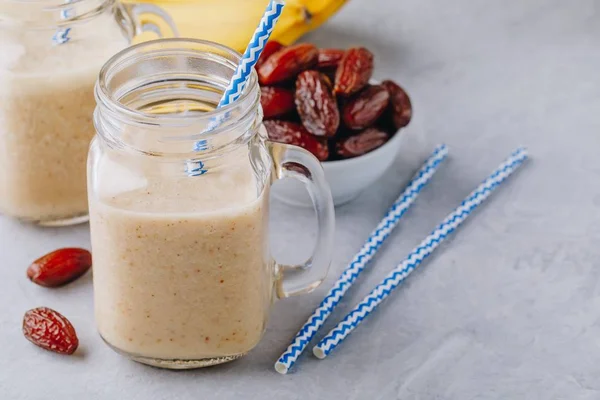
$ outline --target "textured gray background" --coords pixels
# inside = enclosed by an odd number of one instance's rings
[[[442,140],[451,146],[451,158],[432,181],[358,284],[354,287],[326,327],[330,328],[351,307],[501,160],[519,143],[529,146],[533,160],[495,194],[453,238],[334,353],[322,362],[307,354],[292,375],[282,376],[274,372],[271,365],[305,318],[319,302],[326,286],[309,296],[277,302],[265,339],[248,357],[231,364],[204,370],[173,372],[150,368],[126,360],[105,347],[93,328],[91,275],[60,290],[45,290],[29,283],[24,276],[27,264],[42,253],[67,245],[89,246],[87,226],[58,230],[38,229],[0,217],[0,305],[0,398],[5,399],[79,398],[84,399],[166,399],[251,398],[296,399],[307,398],[468,400],[473,399],[600,399],[600,268],[600,156],[600,12],[596,1],[531,0],[513,1],[353,0],[323,28],[305,38],[324,46],[366,45],[377,55],[376,77],[394,77],[411,92],[417,115],[396,166],[383,179],[350,205],[339,209],[335,255],[328,283],[332,282],[362,243],[417,166],[434,145]],[[23,339],[19,327],[24,310],[41,305],[53,306],[71,318],[81,336],[81,351],[72,359],[40,351]],[[275,254],[286,261],[298,260],[310,250],[312,233],[304,222],[310,214],[275,204],[273,218]]]

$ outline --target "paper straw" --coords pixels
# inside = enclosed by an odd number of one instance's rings
[[[217,106],[217,109],[230,104],[237,100],[242,94],[248,79],[266,44],[281,14],[285,4],[284,0],[271,0],[268,5],[245,51],[242,56],[229,84],[225,90]],[[193,163],[188,163],[187,172],[192,175],[201,175],[205,173],[204,164],[198,161]],[[213,131],[228,115],[221,115],[210,122],[206,132]],[[207,150],[206,140],[199,140],[195,145],[194,150],[199,151]]]
[[[337,305],[346,292],[351,286],[396,226],[402,217],[415,200],[423,187],[427,184],[438,168],[440,164],[447,156],[448,150],[444,144],[436,148],[436,149],[409,183],[404,191],[393,204],[376,228],[330,290],[319,306],[309,318],[297,334],[292,342],[275,364],[275,370],[285,375],[294,364],[303,351]]]
[[[268,5],[236,69],[228,86],[225,90],[217,106],[217,109],[232,103],[240,97],[244,89],[248,79],[266,44],[282,12],[285,2],[282,0],[271,0]],[[205,174],[207,171],[203,162],[199,160],[186,162],[186,172],[192,176],[199,176]],[[229,115],[225,114],[217,117],[211,120],[205,132],[209,132],[217,128]],[[194,151],[203,151],[208,150],[208,144],[206,139],[201,139],[195,143]]]
[[[68,27],[66,28],[58,28],[52,38],[53,43],[56,45],[64,44],[70,40],[69,34],[72,28]],[[69,7],[70,8],[63,8],[60,12],[60,16],[61,20],[67,20],[73,18],[73,8]],[[69,4],[73,2],[73,0],[65,0],[64,3]]]
[[[283,0],[271,0],[268,5],[251,39],[230,82],[221,99],[217,107],[219,108],[230,104],[239,98],[255,65],[259,58],[273,30],[275,25],[281,14],[285,4]]]
[[[60,45],[65,43],[69,41],[70,39],[69,34],[71,30],[71,28],[70,27],[63,29],[64,28],[59,28],[55,33],[52,38],[53,43],[57,45]]]
[[[492,191],[496,188],[521,165],[527,157],[526,149],[521,148],[516,151],[492,173],[489,177],[466,198],[457,209],[447,216],[443,222],[409,254],[407,258],[386,276],[384,280],[367,296],[333,329],[313,348],[313,352],[318,359],[323,359],[329,354],[385,299],[389,296],[391,292],[403,282],[412,271],[420,265],[423,260],[427,257],[470,215],[475,208],[488,198]]]

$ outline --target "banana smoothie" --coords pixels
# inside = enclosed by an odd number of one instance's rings
[[[333,245],[334,212],[331,194],[318,159],[302,148],[269,141],[260,104],[260,90],[256,73],[252,73],[240,96],[223,109],[217,106],[240,61],[240,53],[216,43],[195,39],[169,39],[145,42],[120,52],[103,67],[96,85],[97,106],[94,112],[94,123],[97,133],[91,144],[88,157],[88,192],[93,260],[95,314],[98,331],[110,347],[128,358],[158,367],[173,369],[201,368],[231,361],[254,349],[263,336],[273,301],[310,292],[323,281],[329,267]],[[269,187],[284,177],[303,181],[312,198],[318,225],[315,249],[306,263],[279,267],[269,250]]]
[[[94,134],[92,115],[95,105],[93,87],[101,66],[111,55],[127,46],[128,42],[115,21],[112,12],[106,11],[89,21],[82,22],[72,28],[72,38],[64,44],[52,44],[52,30],[27,30],[5,28],[11,24],[2,15],[4,5],[0,5],[0,213],[35,221],[50,221],[85,215],[87,211],[86,180],[86,159],[89,143]]]
[[[94,284],[96,320],[100,335],[114,348],[138,359],[194,361],[242,355],[252,349],[262,337],[272,300],[274,274],[268,251],[267,216],[268,189],[257,195],[257,184],[247,156],[228,163],[224,170],[211,172],[201,177],[175,177],[159,172],[152,174],[150,166],[135,162],[135,167],[125,168],[123,164],[104,157],[94,169],[102,172],[96,177],[90,200],[90,215],[94,261]]]

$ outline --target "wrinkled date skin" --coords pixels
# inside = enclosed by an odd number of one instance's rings
[[[348,158],[360,156],[369,152],[381,146],[387,142],[389,138],[388,134],[376,128],[369,128],[361,132],[337,142],[336,147],[336,153],[343,158]]]
[[[332,48],[334,49],[318,49],[318,55],[317,68],[326,70],[331,68],[333,69],[337,68],[339,64],[345,53],[345,50]]]
[[[391,80],[386,80],[381,83],[382,86],[386,88],[390,95],[389,110],[394,125],[397,130],[408,125],[412,117],[412,105],[409,97],[405,91],[401,87]]]
[[[383,86],[377,85],[372,86],[368,86],[356,95],[348,100],[343,106],[342,111],[342,120],[347,127],[354,130],[364,129],[374,124],[387,109],[390,97],[388,92]]]
[[[75,329],[66,317],[59,313],[49,308],[43,307],[39,307],[28,311],[24,315],[22,327],[23,333],[26,339],[38,346],[44,349],[61,354],[65,354],[69,355],[74,353],[78,346],[79,342]]]
[[[257,64],[257,71],[261,88],[261,103],[264,114],[264,123],[271,140],[303,147],[312,153],[321,161],[331,161],[361,156],[383,145],[412,119],[412,107],[410,98],[402,88],[389,79],[375,86],[368,84],[373,74],[374,56],[368,49],[361,47],[347,49],[329,48],[319,49],[310,44],[283,46],[276,42],[269,42]]]
[[[319,139],[310,134],[302,125],[293,122],[274,120],[268,120],[263,122],[268,133],[269,139],[275,142],[299,146],[307,150],[317,157],[321,161],[325,161],[329,155],[329,150],[327,142]]]
[[[276,41],[272,40],[267,42],[260,56],[255,65],[255,68],[258,70],[263,63],[272,55],[283,48],[284,46],[280,43]]]
[[[263,86],[261,89],[261,97],[260,99],[265,119],[270,119],[288,114],[295,110],[295,102],[294,91],[290,89],[279,87]]]
[[[318,50],[313,44],[299,44],[291,46],[285,47],[271,55],[258,69],[259,82],[263,85],[270,85],[288,80],[293,78],[301,72],[316,66],[318,59]]]
[[[351,95],[357,92],[367,85],[373,73],[374,61],[373,53],[364,48],[361,47],[357,48],[352,48],[346,51],[337,69],[335,77],[335,83],[334,90],[335,94],[346,97]]]
[[[302,72],[297,78],[296,85],[295,100],[296,108],[304,126],[310,133],[325,138],[334,136],[339,126],[340,120],[340,116],[338,106],[336,100],[331,91],[331,85],[329,79],[318,71],[311,70]]]
[[[27,276],[33,282],[39,285],[47,287],[54,287],[61,286],[74,280],[85,274],[92,265],[92,258],[91,254],[88,250],[77,248],[63,248],[49,253],[34,261],[27,269]]]

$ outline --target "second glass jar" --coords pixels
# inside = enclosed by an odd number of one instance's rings
[[[66,2],[53,0],[32,1],[20,0],[0,0],[0,213],[45,225],[66,225],[87,219],[87,206],[85,169],[87,152],[93,133],[92,114],[95,106],[93,87],[100,69],[107,59],[128,46],[130,40],[144,28],[136,20],[139,9],[119,5],[113,0],[78,0]],[[144,10],[164,15],[158,8]]]

